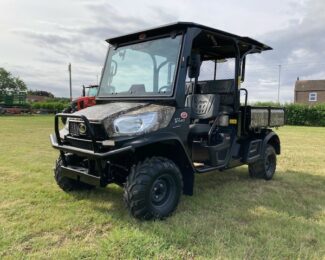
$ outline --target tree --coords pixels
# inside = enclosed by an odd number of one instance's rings
[[[25,83],[18,77],[13,77],[10,72],[6,71],[4,68],[0,68],[0,92],[11,91],[16,92],[23,91],[27,90],[27,87]]]
[[[28,90],[28,95],[44,96],[46,97],[53,98],[54,98],[54,95],[50,92],[38,90]]]
[[[27,86],[26,86],[25,82],[18,77],[16,77],[15,79],[14,77],[15,89],[18,91],[25,91],[27,90]]]
[[[0,68],[0,91],[4,91],[8,89],[11,89],[14,84],[13,80],[10,73],[5,70],[6,69]]]

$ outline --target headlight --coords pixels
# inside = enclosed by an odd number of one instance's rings
[[[67,135],[69,134],[69,118],[67,118],[66,123],[65,123],[63,128],[59,131],[61,139],[62,139]]]
[[[132,115],[122,116],[114,120],[113,124],[114,126],[114,132],[118,135],[140,134],[147,132],[153,131],[159,128],[158,119],[158,113],[156,112],[146,112],[148,113],[144,113],[136,115]]]
[[[64,126],[64,128],[65,130],[69,130],[69,122],[70,118],[68,117],[66,120],[66,122]]]

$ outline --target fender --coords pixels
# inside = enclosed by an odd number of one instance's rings
[[[191,167],[194,173],[195,169],[189,154],[188,148],[186,147],[185,147],[184,143],[180,138],[179,136],[171,132],[160,132],[151,135],[145,136],[142,138],[137,138],[136,140],[132,140],[129,142],[124,143],[123,147],[126,146],[131,146],[135,148],[135,149],[147,146],[148,145],[155,145],[159,143],[162,143],[171,142],[175,144],[180,147],[186,156],[187,161],[191,166]]]
[[[122,146],[130,146],[134,148],[134,152],[139,154],[144,157],[147,152],[150,156],[163,156],[171,159],[177,164],[181,171],[183,179],[183,193],[186,195],[193,195],[194,179],[194,174],[196,171],[193,164],[189,154],[188,148],[184,144],[180,137],[174,133],[168,132],[161,132],[146,136],[141,138],[127,142]]]
[[[274,148],[277,154],[279,155],[281,153],[280,140],[278,136],[275,132],[271,131],[267,133],[266,134],[263,140],[263,150],[262,148],[263,154],[267,146],[267,144],[271,144]]]

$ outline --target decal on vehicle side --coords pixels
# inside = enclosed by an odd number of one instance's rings
[[[186,119],[188,117],[188,113],[186,112],[182,112],[180,115],[180,116],[182,119]]]

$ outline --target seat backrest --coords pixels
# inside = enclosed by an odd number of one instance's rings
[[[191,118],[194,119],[205,119],[214,118],[218,115],[220,102],[220,96],[215,94],[191,94],[193,95],[188,95],[186,99],[186,106],[191,108]]]
[[[220,96],[220,105],[225,106],[233,106],[235,101],[234,97],[235,97],[235,83],[233,79],[228,79],[230,80],[214,80],[204,81],[198,82],[197,89],[197,93],[206,94],[219,94]]]
[[[145,86],[144,84],[135,84],[131,86],[129,90],[130,93],[137,94],[142,94],[146,93]]]
[[[233,79],[228,79],[226,80],[217,80],[199,81],[198,84],[197,89],[197,93],[206,94],[233,94],[235,91],[235,83]]]

